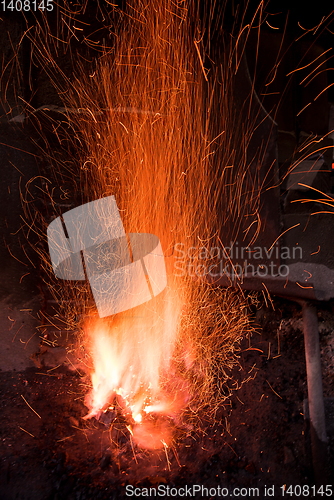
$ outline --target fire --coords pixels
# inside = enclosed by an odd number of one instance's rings
[[[92,388],[85,401],[89,411],[85,419],[93,417],[99,418],[102,413],[112,407],[115,397],[122,408],[122,412],[136,425],[141,424],[142,430],[134,430],[134,439],[146,444],[144,446],[156,448],[159,433],[156,427],[148,424],[147,415],[158,414],[172,417],[176,412],[180,411],[180,393],[182,396],[184,405],[187,395],[182,391],[176,396],[170,393],[171,383],[175,381],[173,359],[178,333],[180,318],[184,304],[171,289],[167,289],[151,301],[107,319],[92,317],[85,326],[87,348],[93,365],[91,373]],[[162,440],[167,440],[165,429],[158,441],[162,447]],[[152,432],[154,446],[148,436]],[[146,436],[144,441],[143,432]]]
[[[196,248],[207,246],[220,247],[216,222],[223,228],[228,242],[236,235],[243,217],[257,225],[258,197],[253,196],[253,180],[249,177],[246,150],[251,133],[240,123],[233,110],[233,81],[238,63],[237,50],[232,44],[216,66],[205,54],[211,43],[205,42],[206,28],[195,2],[153,1],[125,2],[124,11],[115,8],[110,15],[109,46],[96,44],[96,57],[89,70],[79,62],[74,68],[75,77],[70,79],[57,66],[56,58],[63,47],[59,42],[64,33],[50,38],[47,20],[34,31],[27,30],[43,68],[50,76],[62,100],[68,120],[65,142],[58,130],[59,143],[69,145],[63,161],[52,151],[46,139],[44,147],[54,164],[54,177],[46,181],[43,192],[53,205],[54,183],[57,187],[65,179],[70,184],[76,206],[110,196],[115,197],[126,233],[149,233],[157,236],[164,252],[167,271],[167,288],[148,302],[106,318],[99,318],[91,304],[91,291],[87,282],[67,286],[55,281],[48,255],[41,253],[52,293],[62,305],[67,321],[81,332],[80,343],[87,356],[91,386],[85,401],[88,411],[86,419],[103,417],[103,412],[122,412],[136,444],[147,448],[167,447],[173,438],[173,426],[181,425],[184,416],[189,430],[200,414],[214,416],[217,406],[229,396],[223,385],[229,380],[230,369],[238,362],[238,347],[242,338],[251,330],[247,314],[247,298],[196,282],[188,275],[189,263],[176,262],[175,253],[180,244],[193,252],[187,254],[191,264],[196,265]],[[71,24],[76,15],[64,12]],[[83,32],[83,45],[90,38]]]

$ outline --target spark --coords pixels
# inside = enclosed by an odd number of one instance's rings
[[[308,273],[309,275],[306,279],[305,277],[305,281],[307,281],[312,277],[312,273],[311,273],[308,271],[304,269],[304,272]]]
[[[181,468],[181,466],[178,455],[176,448],[173,445],[172,448],[174,455],[179,467]]]
[[[23,428],[19,426],[20,429],[32,437],[35,438],[35,436]]]
[[[310,254],[311,255],[315,255],[319,253],[320,252],[320,248],[321,248],[319,244],[318,249],[318,250]]]
[[[245,349],[245,351],[251,351],[249,350],[254,351],[258,351],[262,353],[263,355],[263,350],[262,350],[258,348],[254,348],[253,347]]]
[[[281,400],[282,398],[273,388],[270,384],[268,380],[266,380],[266,381],[271,389],[275,395],[277,395]]]
[[[74,438],[74,435],[70,435],[70,436],[65,437],[58,440],[56,441],[58,442],[62,442],[66,440],[71,439],[73,436]]]
[[[24,350],[25,349],[27,348],[27,346],[31,340],[36,334],[38,332],[34,332],[31,336],[26,342],[21,342],[25,344]]]
[[[166,458],[168,468],[169,472],[171,470],[170,465],[171,465],[170,462],[168,455],[168,447],[164,440],[161,441],[164,447]]]
[[[228,442],[224,442],[224,444],[226,444],[231,450],[237,458],[239,458],[238,454],[237,454],[230,444]]]
[[[295,69],[288,73],[287,74],[286,76],[289,76],[294,73],[302,70],[310,66],[321,57],[325,54],[331,50],[333,49],[331,48],[329,48],[315,58],[314,60],[307,64],[301,67]]]
[[[300,284],[300,283],[296,281],[297,286],[298,286],[303,289],[313,289],[313,286],[304,286]]]
[[[200,55],[200,51],[198,47],[198,43],[195,39],[194,41],[194,43],[200,62],[201,66],[205,80],[208,81],[207,74],[205,70],[201,54]]]
[[[0,141],[0,145],[3,146],[13,149],[17,151],[24,152],[22,153],[28,154],[36,158],[38,158],[38,156],[28,151],[18,148],[19,147],[8,145],[10,144],[2,143]],[[25,175],[15,166],[16,170],[23,176]]]
[[[130,435],[130,441],[133,454],[135,462],[136,462],[137,465],[138,463],[137,458],[136,456],[134,447],[133,442],[133,435],[132,430],[129,429]]]
[[[39,418],[41,419],[41,417],[31,406],[27,401],[21,393],[21,396],[24,401],[27,405],[38,417]]]
[[[296,115],[298,117],[307,107],[311,105],[311,102],[310,102],[302,108]]]
[[[279,329],[277,329],[277,335],[278,347],[278,351],[277,358],[280,354],[280,336],[279,332],[281,328],[281,323]]]
[[[24,326],[24,324],[22,324],[15,334],[12,340],[13,343],[17,335]]]
[[[22,275],[19,282],[21,284],[24,277],[28,276],[29,275],[31,274],[29,273],[25,273],[27,274]]]
[[[275,309],[273,302],[271,298],[271,296],[265,284],[262,281],[262,284],[265,289],[267,293],[268,299],[269,299],[273,309],[274,311]]]
[[[314,99],[314,101],[318,99],[321,95],[331,87],[334,85],[334,83],[332,83],[330,84],[321,91]]]
[[[21,260],[14,256],[14,255],[11,251],[8,245],[5,243],[6,246],[8,251],[13,258],[20,263],[25,266],[28,267],[28,264],[21,261]]]
[[[54,370],[60,367],[61,365],[60,363],[59,365],[52,368],[46,371],[49,373],[49,372]]]
[[[271,28],[275,30],[279,30],[279,27],[275,27],[269,24],[269,23],[267,20],[265,21],[267,25]]]
[[[285,234],[289,231],[295,228],[296,227],[300,226],[300,223],[298,223],[293,226],[292,226],[281,233],[275,240],[270,247],[267,252],[269,252],[274,246],[279,239]]]

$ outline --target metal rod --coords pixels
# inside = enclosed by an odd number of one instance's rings
[[[328,440],[326,431],[325,414],[325,410],[323,394],[321,363],[317,311],[315,306],[308,302],[302,302],[303,314],[303,321],[305,348],[308,394],[308,399],[311,437],[312,459],[316,484],[326,484],[326,480],[328,476]]]

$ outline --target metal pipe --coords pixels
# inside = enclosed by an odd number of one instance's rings
[[[311,438],[312,458],[315,480],[319,485],[325,484],[329,474],[328,467],[328,440],[326,431],[325,414],[325,410],[323,394],[321,363],[317,311],[315,305],[303,301],[302,305],[306,363],[310,425]]]

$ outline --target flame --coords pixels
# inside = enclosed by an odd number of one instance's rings
[[[180,411],[187,397],[185,389],[173,394],[171,388],[175,382],[175,375],[173,367],[173,356],[177,339],[181,313],[184,306],[180,293],[168,288],[158,296],[146,303],[108,319],[91,317],[85,326],[87,347],[92,363],[91,378],[92,388],[85,401],[89,411],[85,418],[99,417],[112,403],[116,396],[120,396],[117,401],[122,407],[122,412],[134,421],[134,440],[148,448],[157,448],[157,441],[163,446],[162,442],[170,439],[165,425],[145,422],[149,414],[172,416]],[[142,428],[141,432],[136,428],[139,424]]]
[[[59,134],[61,148],[68,147],[62,161],[45,139],[40,149],[53,160],[54,170],[42,190],[54,207],[55,187],[68,180],[75,205],[112,195],[116,198],[126,233],[148,233],[157,235],[166,254],[168,287],[151,301],[104,320],[92,315],[83,326],[80,319],[91,307],[88,283],[68,286],[55,282],[48,256],[41,250],[44,271],[49,278],[51,293],[60,303],[68,324],[83,332],[80,341],[90,358],[91,389],[86,398],[87,418],[97,417],[117,405],[126,417],[134,439],[139,445],[152,448],[167,447],[172,435],[168,419],[177,420],[188,401],[195,401],[190,410],[192,420],[204,408],[207,415],[214,414],[217,406],[228,397],[223,385],[229,378],[230,369],[237,363],[237,347],[244,335],[251,330],[246,311],[247,298],[194,283],[192,269],[202,264],[201,246],[221,247],[221,230],[227,242],[235,239],[244,218],[258,226],[257,212],[259,201],[247,159],[247,149],[252,133],[251,123],[244,126],[241,113],[236,117],[233,84],[239,62],[238,35],[229,48],[222,43],[224,50],[216,64],[210,55],[210,40],[205,41],[206,23],[194,2],[175,2],[171,0],[132,1],[109,13],[111,45],[104,39],[96,48],[96,59],[89,70],[80,60],[73,67],[74,76],[69,79],[57,64],[58,50],[68,48],[64,35],[59,33],[51,38],[47,18],[27,33],[44,70],[49,75],[64,105],[70,128],[65,142]],[[25,208],[32,227],[36,215],[27,201]],[[82,42],[92,45],[85,28]],[[70,24],[77,17],[69,10]],[[177,260],[167,257],[175,252]],[[31,195],[27,184],[27,200]]]

